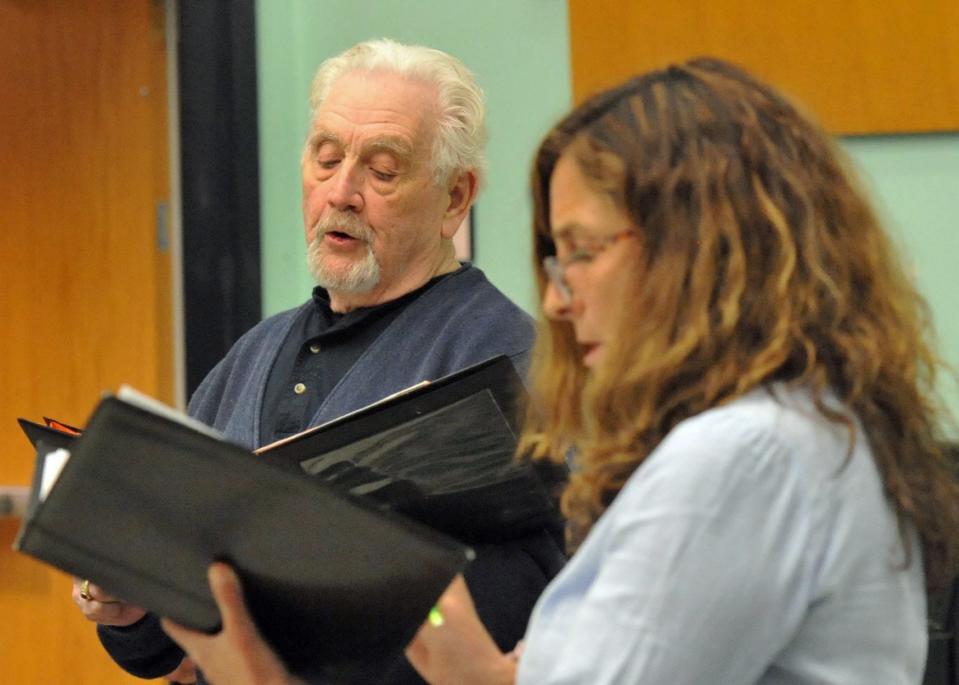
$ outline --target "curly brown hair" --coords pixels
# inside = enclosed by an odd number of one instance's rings
[[[930,324],[927,306],[903,272],[890,243],[830,137],[783,96],[735,66],[717,59],[700,58],[643,75],[585,101],[552,129],[538,149],[533,170],[535,265],[541,297],[547,285],[540,260],[555,253],[549,222],[549,183],[559,156],[569,150],[587,177],[627,212],[640,232],[645,262],[636,266],[635,300],[622,303],[622,323],[602,365],[587,376],[568,322],[542,320],[533,362],[531,406],[520,450],[535,457],[561,460],[575,447],[576,465],[562,499],[574,548],[649,454],[678,422],[774,381],[811,387],[820,413],[850,430],[850,454],[859,418],[903,534],[913,525],[921,540],[928,583],[935,588],[951,578],[956,567],[959,524],[959,490],[944,460],[942,434],[946,415],[934,391],[939,361],[929,342]],[[839,397],[845,410],[830,409],[822,399],[828,391]]]

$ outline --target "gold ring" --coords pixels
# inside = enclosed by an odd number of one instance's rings
[[[84,579],[81,583],[79,593],[80,597],[85,600],[90,601],[94,599],[92,595],[89,591],[89,587],[90,583],[89,579]]]

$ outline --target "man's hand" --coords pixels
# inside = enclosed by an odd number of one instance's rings
[[[222,630],[215,635],[210,635],[181,626],[168,619],[162,619],[161,626],[187,653],[203,672],[206,680],[215,685],[297,685],[299,681],[295,680],[261,637],[246,608],[239,581],[230,567],[220,562],[210,566],[208,574],[211,589],[222,618]]]
[[[87,619],[100,624],[121,627],[130,625],[140,620],[147,613],[145,609],[139,606],[127,603],[105,592],[101,587],[78,578],[73,578],[72,598]],[[86,598],[81,592],[85,590]]]

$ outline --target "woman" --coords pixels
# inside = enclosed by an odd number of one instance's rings
[[[406,653],[416,668],[432,683],[919,683],[925,656],[925,589],[950,580],[956,564],[957,492],[945,466],[938,433],[942,419],[931,395],[937,362],[925,339],[925,310],[861,194],[852,186],[828,137],[771,89],[724,61],[699,59],[638,77],[581,105],[549,133],[537,155],[533,176],[538,273],[544,316],[533,375],[534,390],[522,448],[543,459],[574,455],[574,474],[562,499],[575,556],[538,601],[520,657],[500,653],[475,615],[464,583],[456,581],[442,599],[443,626],[425,625]],[[213,586],[223,602],[226,628],[216,639],[172,632],[216,682],[208,663],[221,663],[224,682],[244,682],[228,657],[240,651],[282,680],[282,670],[256,640],[228,571],[213,569]]]

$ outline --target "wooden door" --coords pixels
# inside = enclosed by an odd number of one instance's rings
[[[0,0],[0,326],[0,485],[27,485],[32,473],[32,453],[14,418],[51,416],[82,425],[100,393],[126,382],[169,402],[173,399],[171,283],[169,255],[157,241],[156,203],[168,200],[168,154],[163,1],[159,0]],[[71,603],[69,577],[9,549],[20,521],[2,517],[0,535],[0,682],[84,685],[141,682],[121,672],[100,648],[93,628]]]

